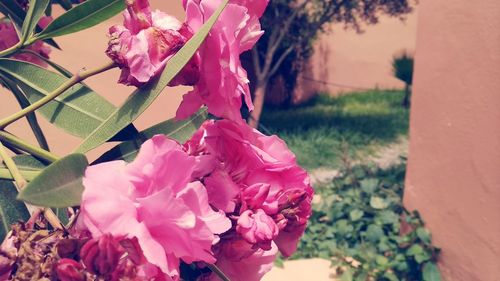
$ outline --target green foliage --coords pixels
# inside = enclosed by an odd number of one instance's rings
[[[22,26],[22,35],[20,40],[24,43],[32,34],[37,26],[40,19],[44,14],[45,11],[50,3],[50,0],[32,0],[30,3],[29,8]]]
[[[97,159],[94,163],[100,163],[108,161],[119,160],[132,161],[138,153],[140,148],[144,141],[151,138],[157,134],[162,134],[174,139],[181,143],[183,143],[187,141],[208,117],[208,115],[205,108],[189,118],[184,120],[171,119],[155,125],[139,133],[135,139],[123,142],[114,147]]]
[[[4,180],[0,180],[0,240],[4,238],[10,229],[10,225],[20,220],[25,220],[29,219],[29,215],[28,211],[25,206],[21,201],[17,201],[16,197],[18,193],[12,181]]]
[[[300,107],[285,109],[269,109],[264,112],[261,119],[261,124],[273,133],[277,134],[286,141],[292,151],[296,154],[299,163],[308,169],[323,167],[338,168],[342,161],[341,155],[346,153],[357,159],[373,151],[375,147],[395,141],[400,137],[407,135],[409,122],[409,111],[401,107],[401,103],[404,93],[400,91],[374,91],[347,94],[336,97],[321,95]]]
[[[157,80],[143,87],[136,90],[125,102],[122,106],[115,111],[97,128],[87,137],[77,150],[77,152],[86,152],[96,147],[105,142],[124,128],[130,124],[144,112],[160,94],[162,91],[190,60],[204,40],[229,1],[224,0],[219,7],[199,30],[169,61],[168,65]]]
[[[125,9],[125,0],[87,0],[81,4],[74,7],[54,20],[40,33],[36,35],[36,39],[45,39],[64,35],[77,32],[88,28],[98,24],[108,19]]]
[[[71,134],[83,138],[87,136],[96,128],[116,109],[115,106],[83,84],[78,84],[42,107],[39,111],[48,121]],[[68,78],[33,64],[15,60],[0,58],[0,76],[3,76],[15,82],[31,103],[35,102],[54,91],[61,85],[66,82]]]
[[[316,189],[322,201],[315,205],[312,218],[294,258],[303,258],[320,257],[332,260],[332,264],[338,266],[338,272],[344,280],[440,280],[439,272],[435,265],[440,250],[432,244],[430,233],[424,228],[424,224],[417,212],[408,212],[402,204],[405,163],[386,170],[365,166],[357,166],[344,170],[341,176],[329,183]]]
[[[85,171],[88,165],[85,155],[79,154],[71,154],[55,162],[46,168],[21,191],[17,198],[34,205],[48,207],[62,208],[76,206],[80,204],[82,194],[84,189],[82,181]]]
[[[408,85],[412,85],[413,78],[414,60],[413,56],[407,51],[403,51],[403,52],[399,54],[394,56],[392,60],[393,75],[398,79],[402,81]]]

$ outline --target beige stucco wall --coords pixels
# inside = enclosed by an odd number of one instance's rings
[[[408,15],[404,22],[399,19],[382,16],[378,24],[363,27],[364,33],[358,33],[351,29],[345,29],[341,23],[333,25],[330,32],[321,36],[316,43],[314,56],[302,76],[316,80],[336,84],[336,85],[313,82],[308,80],[299,80],[299,86],[296,90],[295,100],[305,99],[318,91],[327,92],[331,94],[377,88],[403,88],[404,84],[392,76],[391,60],[394,54],[403,50],[413,51],[415,47],[417,24],[417,7],[414,12]]]
[[[419,209],[432,233],[436,244],[442,247],[441,268],[446,280],[469,281],[500,281],[500,2],[496,0],[464,1],[422,0],[419,9],[419,14],[413,101],[411,116],[410,149],[405,198],[405,204],[411,209]]]

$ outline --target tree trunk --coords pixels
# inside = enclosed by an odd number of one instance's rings
[[[258,82],[256,88],[255,88],[253,104],[254,104],[254,109],[250,114],[250,116],[248,122],[250,126],[254,128],[258,128],[260,120],[260,117],[262,113],[264,104],[267,86],[267,82]]]
[[[411,91],[410,86],[409,84],[405,84],[405,94],[404,98],[403,103],[402,102],[403,107],[408,108],[410,107],[410,99]]]

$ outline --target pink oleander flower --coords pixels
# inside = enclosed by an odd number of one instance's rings
[[[118,25],[112,26],[109,30],[110,41],[106,53],[122,70],[119,82],[128,85],[141,86],[157,76],[165,67],[168,63],[169,59],[182,47],[193,34],[189,27],[171,16],[158,10],[152,11],[147,0],[126,0],[127,9],[124,13],[124,25]],[[199,71],[199,59],[196,55],[170,83],[169,86],[182,85],[193,85],[198,81]]]
[[[305,229],[308,220],[311,214],[311,203],[313,192],[307,173],[297,165],[295,157],[283,141],[276,136],[266,136],[244,124],[227,120],[215,121],[211,120],[204,123],[201,127],[184,146],[190,155],[198,156],[197,179],[203,181],[208,191],[210,204],[226,212],[232,218],[236,225],[235,231],[237,235],[253,246],[267,250],[272,243],[276,244],[283,255],[290,256],[296,250],[297,244]]]
[[[168,280],[178,280],[180,259],[189,264],[199,260],[210,264],[216,261],[211,251],[212,245],[218,241],[217,235],[225,232],[231,227],[231,223],[224,213],[214,211],[208,204],[208,196],[205,188],[199,181],[191,182],[191,177],[197,160],[186,153],[178,143],[161,135],[157,135],[143,144],[136,159],[130,165],[123,161],[114,161],[88,167],[83,182],[85,189],[82,196],[81,210],[78,224],[85,227],[94,239],[98,239],[107,233],[118,239],[137,241],[138,256],[143,256],[146,262],[141,262],[145,276],[160,276]]]
[[[92,239],[85,243],[85,244],[80,251],[80,257],[88,272],[101,276],[108,276],[114,272],[118,265],[121,257],[124,252],[120,244],[114,237],[109,234],[105,234],[98,239]]]
[[[243,97],[249,110],[254,110],[249,89],[247,74],[240,61],[240,54],[251,49],[263,33],[260,27],[259,18],[267,5],[268,0],[235,0],[230,2],[220,16],[202,45],[199,49],[199,55],[202,62],[200,66],[200,78],[194,89],[185,95],[176,115],[180,119],[186,118],[195,112],[204,104],[208,106],[208,111],[216,116],[236,121],[242,122],[240,111]],[[184,0],[183,2],[186,12],[186,22],[194,32],[198,31],[220,5],[222,0]]]
[[[273,242],[269,250],[257,249],[253,249],[254,246],[243,240],[239,240],[229,240],[221,244],[218,250],[217,256],[218,260],[216,264],[232,281],[257,281],[261,280],[263,276],[273,268],[278,250],[276,245]],[[219,281],[220,279],[214,274],[211,274],[203,277],[198,281]]]
[[[83,266],[78,262],[74,260],[66,258],[63,258],[58,261],[55,269],[58,279],[62,281],[85,281],[86,279]]]
[[[6,19],[0,19],[0,51],[7,49],[13,46],[19,42],[19,38],[13,24],[10,20]],[[51,49],[48,44],[47,44],[42,41],[38,41],[33,44],[27,47],[26,49],[34,52],[39,54],[41,57],[48,58],[51,51]],[[16,54],[12,57],[16,59],[36,64],[42,67],[47,67],[48,65],[45,61],[38,57],[29,53],[21,52]],[[44,27],[51,21],[51,17],[45,17],[40,20],[39,26]]]

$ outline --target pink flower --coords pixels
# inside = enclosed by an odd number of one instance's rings
[[[10,20],[4,19],[0,19],[0,51],[7,49],[13,46],[19,42],[19,39],[17,33],[13,24]],[[24,61],[33,63],[38,65],[42,67],[47,67],[48,65],[44,60],[32,54],[24,52],[19,52],[13,56],[13,58]],[[26,49],[36,53],[44,58],[48,58],[51,51],[50,47],[45,43],[41,41],[38,41],[33,44],[27,47]],[[44,26],[50,22],[51,18],[49,17],[45,17],[40,20],[40,25]]]
[[[275,136],[266,136],[244,124],[226,120],[205,122],[187,143],[185,147],[189,154],[202,158],[197,169],[201,175],[204,170],[205,176],[199,176],[209,191],[209,202],[215,206],[225,211],[237,224],[235,231],[246,241],[266,250],[269,246],[270,242],[274,241],[283,255],[290,256],[296,250],[297,244],[305,229],[308,220],[311,214],[311,203],[313,192],[307,173],[297,165],[295,157],[282,140]]]
[[[118,241],[109,234],[105,234],[98,239],[92,239],[85,243],[85,244],[80,251],[80,256],[84,265],[89,272],[95,274],[102,276],[107,276],[113,273],[118,265],[120,258],[124,253]]]
[[[109,29],[110,39],[106,53],[122,70],[119,82],[128,85],[140,86],[148,82],[163,70],[171,57],[183,46],[192,35],[190,28],[183,24],[173,17],[158,10],[152,11],[147,0],[132,0],[126,1],[127,9],[124,13],[124,25],[117,25],[113,26]],[[172,86],[183,84],[184,85],[193,85],[198,81],[199,71],[199,59],[196,55],[182,71],[169,85]]]
[[[198,261],[214,264],[215,260],[210,248],[219,238],[215,235],[225,232],[231,227],[231,223],[222,212],[215,212],[208,204],[208,195],[203,185],[199,182],[190,182],[196,161],[195,157],[188,156],[179,144],[161,135],[157,135],[143,144],[137,157],[130,165],[121,160],[88,167],[83,182],[85,189],[83,193],[79,223],[84,225],[95,239],[109,233],[115,237],[126,239],[136,239],[141,253],[149,264],[147,272],[158,271],[168,280],[177,280],[179,276],[179,267],[180,259],[187,263]]]
[[[259,18],[267,4],[268,0],[239,0],[230,1],[211,30],[204,43],[199,49],[199,53],[202,63],[200,67],[200,78],[194,89],[185,95],[176,115],[179,119],[186,118],[198,110],[205,103],[208,107],[209,112],[219,117],[242,122],[240,111],[243,97],[248,108],[253,111],[253,106],[249,89],[247,74],[240,62],[240,54],[251,49],[263,33],[260,27]],[[186,10],[187,23],[195,32],[199,30],[204,22],[206,22],[223,1],[219,0],[184,0],[183,4]]]
[[[237,221],[236,231],[247,241],[252,244],[256,244],[260,246],[263,250],[269,250],[271,247],[271,242],[275,239],[279,232],[278,227],[271,217],[268,216],[262,209],[258,209],[255,213],[251,210],[247,210],[243,212],[240,216]]]
[[[220,250],[217,256],[218,260],[216,264],[232,281],[257,281],[261,280],[263,276],[273,268],[278,250],[275,244],[273,242],[269,250],[257,249],[252,249],[252,245],[242,240],[231,240],[221,245]],[[209,275],[201,280],[214,281],[219,281],[215,274],[211,274]]]
[[[86,280],[86,279],[83,267],[80,263],[74,260],[66,258],[65,258],[58,260],[55,270],[57,274],[58,280],[65,281],[82,281]]]

